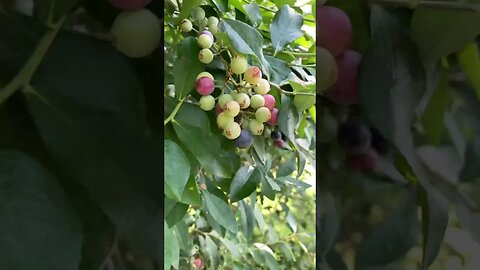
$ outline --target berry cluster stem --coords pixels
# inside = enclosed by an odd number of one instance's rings
[[[315,93],[305,92],[291,92],[284,90],[278,85],[271,82],[270,81],[270,85],[274,87],[278,90],[283,94],[288,95],[297,95],[312,96],[316,96],[316,94]]]
[[[184,98],[182,98],[176,105],[173,111],[172,112],[168,117],[168,118],[164,120],[164,126],[168,124],[171,120],[172,121],[178,112],[180,108],[184,101]]]
[[[14,94],[17,90],[29,84],[32,77],[37,69],[41,63],[48,50],[55,39],[58,33],[66,19],[65,15],[54,25],[49,29],[47,31],[38,44],[29,60],[12,81],[4,88],[0,92],[0,104],[1,104]]]

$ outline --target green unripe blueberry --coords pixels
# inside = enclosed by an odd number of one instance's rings
[[[265,79],[260,79],[258,83],[259,84],[254,85],[253,87],[256,93],[259,94],[263,95],[267,94],[270,90],[270,86],[269,82]]]
[[[195,20],[199,21],[204,19],[205,17],[205,11],[200,7],[196,7],[192,12],[192,16]]]
[[[229,116],[223,112],[218,115],[216,120],[217,122],[217,126],[222,129],[223,129],[229,124],[233,122],[234,122],[234,118]]]
[[[210,36],[206,34],[203,34],[199,36],[197,40],[198,44],[201,48],[205,48],[209,49],[213,45],[213,41],[211,37]]]
[[[218,25],[208,25],[208,27],[209,31],[213,34],[216,34],[218,31]]]
[[[233,100],[236,100],[236,96],[240,93],[236,90],[235,90],[231,92],[230,93],[231,97],[232,95]]]
[[[265,102],[265,100],[263,96],[259,94],[256,94],[252,96],[250,101],[250,105],[253,109],[257,109],[264,106]]]
[[[207,48],[200,50],[198,57],[199,57],[200,62],[204,63],[205,64],[209,64],[213,59],[213,54],[210,49],[205,49]]]
[[[224,132],[224,136],[231,140],[235,139],[239,137],[241,132],[241,129],[239,124],[235,122],[232,122],[225,126]]]
[[[262,134],[264,130],[264,125],[263,123],[258,121],[254,119],[249,121],[249,131],[254,135],[262,135]]]
[[[255,115],[256,120],[261,121],[259,122],[264,122],[268,121],[271,117],[271,113],[269,109],[265,107],[260,107],[260,108],[256,110]]]
[[[229,94],[224,94],[220,96],[218,100],[218,105],[223,109],[224,106],[229,102],[234,100],[234,98]]]
[[[181,24],[180,27],[182,32],[190,32],[192,30],[193,26],[191,22],[187,19],[184,19]]]
[[[241,109],[245,109],[249,107],[250,105],[250,99],[248,95],[244,93],[237,93],[234,98],[237,103],[238,101],[238,105],[239,103]]]
[[[215,16],[211,16],[208,18],[208,22],[207,22],[210,28],[210,25],[214,25],[217,26],[219,22],[218,18],[214,17]]]
[[[248,67],[247,58],[241,55],[236,55],[231,61],[231,69],[234,74],[244,74]]]
[[[240,106],[238,102],[234,101],[228,101],[223,108],[224,110],[224,112],[227,116],[234,117],[238,115],[240,111]]]
[[[199,101],[200,105],[200,106],[203,110],[208,111],[212,110],[215,106],[215,99],[213,96],[209,95],[205,96],[202,96]]]
[[[196,78],[196,80],[197,80],[203,77],[208,77],[213,80],[214,80],[214,79],[213,75],[208,72],[202,72],[198,74]]]
[[[134,11],[124,11],[119,14],[114,21],[111,29],[111,33],[114,37],[113,44],[117,49],[129,57],[136,58],[144,57],[149,55],[160,45],[161,33],[160,22],[157,16],[147,9],[142,9]]]

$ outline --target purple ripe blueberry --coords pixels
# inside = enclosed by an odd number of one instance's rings
[[[207,77],[202,77],[196,81],[196,89],[199,94],[203,96],[209,95],[213,92],[214,88],[215,87],[214,82],[211,78]]]
[[[334,56],[338,56],[346,50],[350,48],[352,40],[352,26],[348,15],[342,10],[336,7],[330,6],[323,6],[317,9],[317,45],[325,48],[331,52]]]
[[[235,140],[235,145],[240,148],[246,148],[250,147],[253,143],[253,135],[247,130],[242,130],[239,137],[236,139]]]
[[[287,141],[288,139],[288,137],[282,132],[281,131],[281,136],[283,141]]]
[[[358,90],[357,75],[359,67],[362,57],[362,55],[354,51],[348,50],[343,53],[343,54],[336,58],[338,70],[338,77],[336,82],[327,90],[325,94],[327,98],[336,103],[342,105],[350,105],[359,103],[359,95]]]
[[[345,151],[347,153],[351,155],[357,155],[362,154],[366,152],[370,149],[371,145],[371,133],[369,127],[358,119],[351,119],[346,122],[342,124],[339,128],[337,136],[337,140],[339,144]]]

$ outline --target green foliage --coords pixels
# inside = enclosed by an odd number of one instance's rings
[[[214,32],[215,43],[210,49],[214,54],[214,59],[210,64],[198,66],[188,61],[195,61],[199,50],[195,37],[198,32],[211,28],[193,20],[195,30],[189,33],[182,33],[179,28],[179,19],[184,12],[180,6],[180,15],[167,12],[165,20],[166,78],[165,98],[171,102],[165,112],[165,128],[173,127],[173,132],[164,143],[178,145],[187,157],[184,167],[190,162],[191,168],[176,169],[173,165],[179,162],[176,154],[168,154],[171,159],[171,172],[177,171],[175,187],[184,186],[184,172],[190,171],[187,187],[192,184],[189,194],[201,197],[200,204],[186,203],[186,198],[179,199],[172,196],[166,206],[168,230],[176,232],[180,256],[178,260],[169,260],[167,269],[191,269],[195,260],[201,259],[206,269],[256,269],[265,267],[269,269],[313,269],[315,248],[313,214],[315,205],[314,192],[305,181],[314,176],[314,150],[315,127],[308,110],[316,104],[308,102],[297,108],[293,103],[293,97],[299,93],[314,100],[315,84],[312,72],[307,69],[314,61],[314,39],[300,43],[299,39],[307,35],[301,28],[305,17],[310,15],[287,3],[227,1],[210,1],[208,5],[202,5],[207,17],[214,16],[220,20],[218,32]],[[279,109],[279,128],[283,131],[288,130],[286,148],[282,149],[275,146],[268,133],[254,137],[252,145],[245,149],[236,148],[234,141],[226,139],[218,128],[213,111],[203,112],[198,105],[200,97],[194,89],[197,74],[205,70],[214,76],[215,89],[211,95],[216,98],[223,94],[239,89],[229,65],[233,57],[239,53],[247,57],[250,66],[258,66],[270,83],[270,94],[276,98],[275,107]],[[172,259],[173,247],[165,245],[168,254]],[[271,125],[264,126],[270,132],[277,128]],[[300,145],[296,141],[302,137],[305,143]],[[184,66],[193,66],[186,74]],[[292,18],[296,23],[288,24]],[[310,82],[304,79],[310,75]],[[188,204],[186,212],[183,203]],[[295,118],[287,119],[292,114]]]

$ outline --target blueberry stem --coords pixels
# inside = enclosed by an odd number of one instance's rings
[[[291,92],[283,90],[280,86],[274,83],[270,82],[270,85],[277,89],[282,93],[286,95],[297,95],[312,96],[316,96],[316,94],[315,93],[305,92]]]
[[[173,111],[172,112],[168,117],[168,118],[164,120],[164,126],[168,124],[171,120],[172,121],[178,112],[182,104],[183,104],[184,98],[182,98],[177,104]]]
[[[0,105],[9,98],[19,89],[29,84],[32,77],[37,69],[41,63],[48,50],[55,39],[58,33],[66,19],[66,17],[64,16],[44,34],[29,60],[21,70],[11,82],[4,88],[0,90]]]

